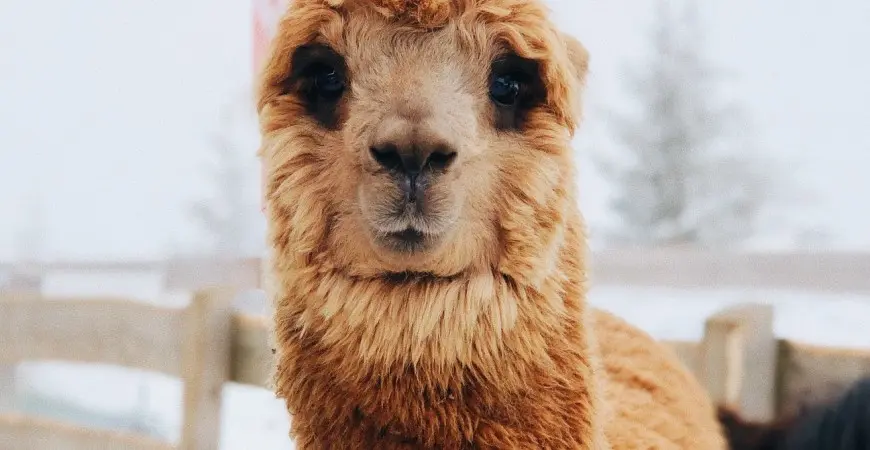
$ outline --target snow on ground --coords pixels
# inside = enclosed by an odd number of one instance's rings
[[[658,338],[690,340],[701,339],[704,318],[728,305],[748,301],[774,304],[775,311],[775,332],[780,336],[815,344],[870,348],[870,330],[863,324],[870,315],[870,297],[741,289],[715,290],[695,290],[609,286],[596,286],[590,291],[589,300],[592,304],[620,315]],[[160,419],[160,428],[167,431],[167,439],[178,441],[181,420],[181,383],[174,378],[117,367],[39,362],[20,366],[21,389],[67,400],[88,408],[115,414],[128,414],[133,411],[143,411]],[[289,419],[281,403],[266,390],[231,384],[224,388],[222,450],[256,449],[273,450],[294,448],[287,438]],[[152,277],[145,280],[116,281],[111,285],[100,285],[99,293],[93,284],[98,279],[84,280],[56,279],[48,283],[47,294],[62,295],[106,293],[131,296],[161,304],[182,306],[184,299],[177,295],[159,295],[153,284],[159,281]]]

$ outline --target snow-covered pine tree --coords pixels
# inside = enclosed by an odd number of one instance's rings
[[[616,191],[610,205],[621,225],[610,233],[609,240],[622,245],[661,246],[685,245],[710,246],[735,244],[752,235],[766,199],[764,177],[771,168],[758,165],[751,153],[755,149],[748,144],[739,109],[717,99],[718,73],[705,57],[704,41],[697,3],[693,0],[681,2],[657,0],[656,17],[649,34],[650,60],[628,70],[628,88],[638,107],[635,114],[615,114],[607,117],[623,152],[607,158],[598,157],[598,163]]]

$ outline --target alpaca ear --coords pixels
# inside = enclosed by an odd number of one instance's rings
[[[587,50],[577,39],[570,35],[562,32],[561,35],[567,51],[568,58],[571,64],[571,69],[574,76],[577,81],[581,86],[585,85],[589,63],[589,54]]]

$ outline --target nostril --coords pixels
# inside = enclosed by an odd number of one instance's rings
[[[382,147],[371,147],[370,152],[374,160],[385,169],[390,170],[401,170],[403,162],[396,146],[392,145],[387,145]]]
[[[446,150],[434,152],[430,155],[426,163],[426,164],[430,169],[444,171],[453,163],[457,156],[456,152]]]

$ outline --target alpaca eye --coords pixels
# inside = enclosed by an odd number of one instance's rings
[[[532,110],[546,101],[546,90],[540,75],[540,66],[538,61],[521,57],[513,53],[507,53],[495,58],[491,65],[488,81],[488,95],[494,106],[493,111],[494,126],[500,130],[517,130],[522,129],[525,119]]]
[[[335,68],[325,66],[321,66],[314,70],[313,76],[314,88],[319,96],[326,100],[332,101],[338,99],[342,94],[345,88],[345,81]]]
[[[325,128],[334,130],[341,126],[341,98],[347,89],[348,83],[347,67],[344,58],[328,46],[317,44],[303,46],[294,51],[291,61],[291,70],[286,82],[286,93],[294,95],[299,99],[309,115]]]
[[[494,78],[490,85],[490,96],[497,104],[504,106],[512,106],[516,104],[520,93],[520,83],[516,76],[510,75],[502,75]]]

